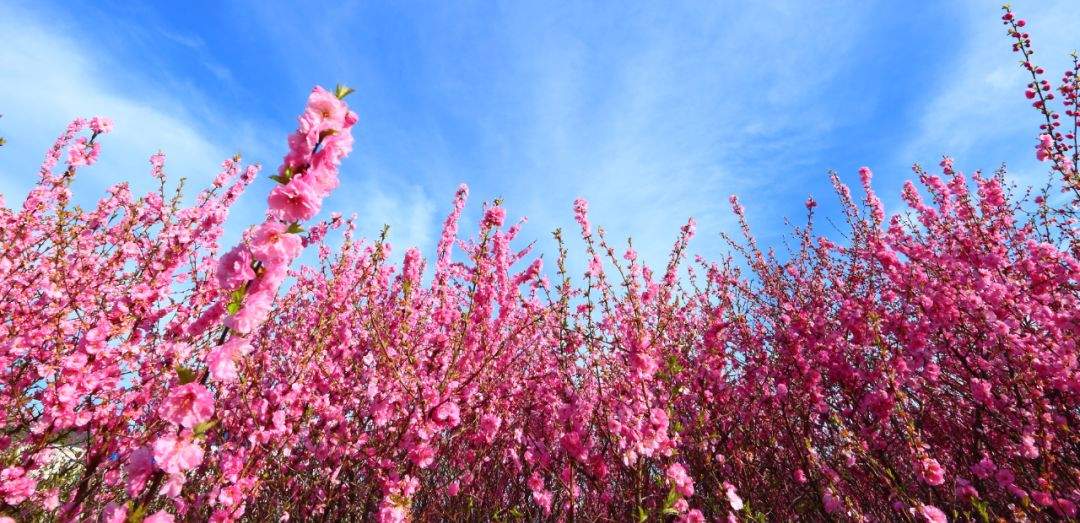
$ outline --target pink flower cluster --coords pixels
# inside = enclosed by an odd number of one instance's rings
[[[575,200],[572,210],[585,245],[585,267],[571,267],[560,230],[552,269],[516,242],[521,223],[509,225],[501,202],[485,206],[475,235],[458,235],[469,191],[458,189],[429,267],[419,249],[406,249],[400,266],[385,235],[373,241],[354,237],[354,222],[335,215],[310,225],[338,181],[338,167],[351,148],[355,116],[342,100],[349,90],[313,90],[269,196],[267,216],[229,250],[218,245],[227,213],[258,172],[231,158],[191,205],[165,191],[164,155],[151,157],[151,176],[162,180],[160,190],[136,197],[125,183],[111,187],[93,210],[69,206],[71,179],[99,155],[98,139],[112,127],[106,119],[76,120],[46,154],[38,183],[18,209],[0,208],[0,520],[186,521],[287,520],[520,520],[715,521],[808,520],[907,521],[1076,519],[1080,502],[1080,235],[1072,202],[1014,196],[1002,173],[964,175],[949,157],[936,175],[918,167],[901,194],[908,211],[887,217],[868,168],[859,170],[863,198],[833,177],[846,225],[841,241],[814,230],[815,199],[806,200],[807,222],[790,233],[791,254],[783,257],[758,246],[738,199],[730,199],[742,236],[726,236],[731,255],[714,262],[687,254],[696,229],[692,220],[679,232],[666,265],[655,270],[589,222],[587,201]],[[1068,191],[1074,190],[1075,132],[1061,131],[1048,108],[1039,150]],[[1075,126],[1076,73],[1058,89]],[[1005,11],[1019,53],[1030,49],[1023,23]],[[1051,90],[1041,80],[1028,88],[1028,98],[1049,101]],[[314,266],[293,266],[308,246],[317,249]]]
[[[1040,124],[1041,133],[1038,139],[1035,155],[1039,161],[1051,161],[1055,172],[1063,179],[1062,192],[1072,192],[1076,203],[1080,204],[1080,172],[1076,169],[1080,162],[1080,149],[1078,141],[1080,126],[1080,111],[1077,104],[1080,99],[1080,56],[1073,52],[1073,67],[1065,72],[1057,89],[1063,100],[1065,119],[1061,118],[1061,113],[1055,109],[1052,102],[1056,99],[1055,88],[1045,77],[1046,70],[1033,62],[1034,51],[1031,45],[1030,35],[1025,31],[1026,21],[1015,16],[1007,4],[1003,8],[1002,20],[1014,42],[1012,47],[1014,51],[1022,56],[1021,65],[1029,72],[1031,80],[1025,92],[1026,99],[1032,100],[1032,106],[1042,114],[1044,123]]]
[[[310,219],[319,212],[322,202],[339,183],[338,170],[341,161],[351,150],[353,141],[350,129],[358,120],[340,98],[317,86],[309,97],[305,112],[300,116],[298,129],[288,140],[290,149],[275,179],[280,184],[269,194],[267,220],[249,232],[244,242],[223,256],[218,266],[218,282],[225,288],[234,290],[233,300],[229,305],[235,308],[223,321],[228,328],[241,335],[251,332],[268,317],[279,286],[287,275],[288,267],[303,249],[300,224]]]

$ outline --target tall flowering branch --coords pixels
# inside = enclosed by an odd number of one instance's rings
[[[1080,118],[1075,110],[1077,82],[1078,64],[1074,51],[1073,69],[1066,72],[1058,91],[1065,97],[1066,115],[1072,119],[1072,132],[1061,130],[1061,116],[1053,107],[1052,102],[1056,97],[1053,86],[1044,76],[1046,72],[1044,68],[1033,62],[1034,51],[1031,45],[1030,35],[1022,29],[1026,26],[1026,20],[1017,18],[1009,5],[1005,4],[1002,8],[1005,12],[1002,16],[1003,23],[1009,27],[1008,33],[1015,41],[1012,49],[1023,57],[1021,64],[1030,74],[1032,80],[1028,85],[1024,95],[1032,102],[1032,106],[1044,116],[1044,123],[1040,124],[1041,133],[1036,149],[1036,157],[1041,161],[1050,160],[1053,164],[1053,169],[1061,175],[1065,183],[1063,190],[1071,190],[1080,202],[1080,175],[1077,171],[1077,167],[1080,151],[1076,149],[1077,118]]]
[[[341,101],[350,91],[341,87],[333,94],[317,86],[309,97],[307,107],[299,119],[299,127],[288,139],[290,149],[274,179],[279,185],[269,194],[267,216],[265,222],[245,232],[245,241],[222,257],[217,274],[219,284],[225,289],[232,289],[225,325],[240,334],[247,334],[265,320],[290,264],[302,250],[301,223],[311,219],[321,208],[323,200],[339,185],[338,170],[341,161],[351,150],[353,142],[351,130],[358,117]]]

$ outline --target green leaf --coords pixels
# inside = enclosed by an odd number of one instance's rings
[[[178,377],[181,384],[185,384],[193,382],[196,378],[196,374],[194,370],[188,368],[177,364],[176,369],[175,369]]]
[[[146,512],[146,507],[140,503],[134,510],[130,510],[126,518],[126,523],[138,523],[142,522],[145,518]],[[130,503],[128,503],[128,504],[130,508]]]
[[[343,99],[350,94],[356,90],[353,88],[339,84],[335,88],[335,96],[339,99]]]
[[[294,175],[291,167],[286,167],[282,174],[272,176],[269,178],[281,184],[286,184],[290,182]]]
[[[638,514],[638,523],[642,523],[648,520],[648,515],[646,511],[643,506],[637,506]]]
[[[672,374],[676,374],[680,373],[685,369],[679,360],[674,354],[668,358],[668,362],[669,372]]]
[[[206,434],[209,430],[215,426],[217,422],[214,420],[210,420],[199,423],[193,429],[196,436],[202,436]]]
[[[231,293],[229,301],[227,305],[227,312],[230,314],[236,314],[240,309],[246,294],[246,289],[242,287]]]
[[[679,494],[676,489],[672,487],[667,495],[663,506],[666,514],[667,510],[672,508],[679,499]]]
[[[971,502],[974,507],[979,515],[981,521],[985,523],[989,523],[989,516],[986,503],[981,500],[977,499],[973,499]]]
[[[295,234],[300,233],[304,231],[303,227],[298,224],[299,223],[293,222],[295,223],[290,224],[286,231],[286,232]]]

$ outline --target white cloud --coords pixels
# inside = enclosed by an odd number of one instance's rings
[[[550,253],[549,230],[560,225],[573,237],[571,202],[578,195],[590,199],[594,223],[604,225],[615,243],[632,234],[650,263],[659,265],[688,215],[698,219],[699,238],[691,249],[714,258],[723,248],[715,233],[732,230],[726,195],[740,194],[758,231],[771,235],[783,233],[782,216],[800,216],[804,189],[828,199],[824,171],[835,158],[827,155],[851,148],[838,140],[860,139],[866,115],[881,113],[872,91],[847,101],[837,79],[855,76],[852,66],[881,51],[873,39],[882,14],[864,5],[832,10],[795,2],[762,3],[735,9],[669,4],[622,6],[515,4],[513,8],[463,7],[395,11],[408,38],[401,42],[381,33],[379,10],[346,1],[308,38],[297,41],[270,38],[258,48],[281,67],[273,73],[292,91],[317,79],[340,80],[361,88],[351,100],[361,113],[354,156],[345,163],[341,187],[324,209],[359,213],[361,230],[370,236],[389,222],[397,250],[416,243],[429,252],[457,181],[469,182],[474,193],[467,216],[476,218],[480,201],[504,196],[511,215],[531,218],[522,235]],[[160,148],[170,154],[172,172],[206,181],[221,159],[239,149],[272,168],[281,156],[285,131],[264,123],[265,115],[231,115],[198,90],[203,81],[145,77],[168,74],[171,56],[151,47],[157,66],[141,72],[109,58],[107,49],[84,44],[66,24],[12,9],[0,22],[9,41],[0,75],[0,130],[12,143],[0,151],[0,191],[26,190],[45,148],[72,115],[111,114],[118,130],[104,142],[103,160],[83,177],[108,181],[145,179],[147,155]],[[971,160],[1008,161],[1030,160],[1030,143],[1014,143],[1018,125],[1034,129],[1038,119],[1020,96],[1024,81],[1011,57],[994,5],[971,3],[962,18],[941,24],[971,34],[945,81],[925,86],[932,93],[909,136],[899,136],[893,165],[935,161],[949,151],[967,171]],[[1079,14],[1063,0],[1051,5],[1020,5],[1051,72],[1063,59]],[[168,33],[161,40],[188,53],[185,63],[206,77],[229,83],[233,74],[200,36]],[[298,33],[305,20],[289,7],[259,3],[250,7],[254,27],[270,36]],[[233,222],[258,219],[268,182],[253,187]],[[877,158],[855,158],[864,164],[881,165]],[[145,31],[132,41],[155,42]],[[944,50],[941,59],[954,60],[954,50]],[[905,104],[918,94],[901,93]]]
[[[524,14],[498,22],[515,46],[510,48],[511,73],[524,85],[506,103],[512,110],[526,113],[516,134],[486,138],[519,156],[503,168],[512,174],[498,181],[513,214],[524,213],[534,220],[526,236],[544,238],[551,227],[562,224],[571,238],[575,233],[570,206],[575,195],[589,199],[594,223],[605,226],[616,246],[631,234],[644,258],[654,266],[663,264],[680,227],[692,216],[697,220],[699,235],[691,250],[714,257],[724,249],[716,233],[734,229],[726,197],[733,192],[753,201],[758,214],[769,214],[774,203],[768,193],[776,186],[772,171],[782,163],[794,166],[817,148],[833,124],[827,88],[859,34],[864,9],[822,12],[815,7],[781,3],[748,7],[740,10],[705,10],[668,5],[593,13],[586,9]],[[775,164],[747,165],[749,158],[773,157]],[[505,119],[490,127],[506,126]]]
[[[1020,55],[1011,52],[1012,41],[998,18],[1002,13],[996,4],[985,2],[968,2],[960,28],[968,34],[964,47],[955,51],[955,59],[940,82],[930,87],[932,95],[918,113],[922,115],[907,140],[897,151],[900,161],[910,163],[916,161],[927,167],[936,167],[941,155],[947,154],[956,158],[956,166],[965,171],[992,171],[1005,162],[1013,180],[1025,185],[1043,185],[1047,179],[1045,164],[1038,164],[1034,158],[1034,146],[1042,118],[1022,94],[1030,76],[1019,66]],[[1031,35],[1036,52],[1034,62],[1047,68],[1046,78],[1056,84],[1069,63],[1068,54],[1080,44],[1075,28],[1080,26],[1080,11],[1072,0],[1045,1],[1019,1],[1013,3],[1014,12],[1028,21],[1026,28]],[[1018,135],[1030,138],[1017,140]]]
[[[37,178],[37,170],[44,153],[73,117],[103,115],[113,118],[116,130],[101,139],[102,153],[98,164],[82,170],[74,186],[76,204],[91,205],[102,195],[105,187],[125,180],[138,192],[157,187],[149,175],[148,156],[161,149],[167,154],[167,170],[171,178],[186,177],[189,197],[209,182],[217,172],[222,161],[241,149],[246,160],[264,162],[263,180],[252,186],[233,210],[225,241],[236,241],[240,228],[261,219],[269,183],[265,180],[285,148],[285,135],[252,118],[234,117],[189,85],[179,89],[174,78],[152,77],[109,54],[109,49],[76,38],[86,29],[63,17],[50,19],[41,13],[9,4],[0,20],[0,34],[5,34],[4,65],[0,69],[0,132],[8,141],[0,150],[0,191],[9,206],[17,206]],[[344,175],[338,196],[324,206],[324,215],[335,209],[347,215],[356,210],[361,216],[361,232],[375,234],[382,223],[392,224],[396,245],[430,243],[434,206],[419,187],[380,184]],[[201,38],[168,32],[164,37],[196,53],[200,63],[220,79],[230,79],[232,74],[209,57]],[[165,85],[173,86],[168,93],[162,92]],[[300,111],[302,100],[298,99],[295,110]],[[145,35],[131,38],[144,42]],[[153,57],[167,62],[168,56]],[[165,53],[151,48],[150,53]]]
[[[77,198],[85,198],[80,192],[89,192],[93,197],[79,200],[84,203],[98,198],[101,186],[127,180],[137,188],[150,188],[148,157],[161,148],[169,157],[168,170],[175,176],[187,176],[196,185],[213,178],[220,161],[232,155],[229,150],[211,141],[184,110],[181,102],[156,94],[149,83],[118,86],[113,84],[114,75],[97,56],[93,44],[73,40],[59,30],[61,22],[46,24],[29,12],[9,6],[0,22],[0,33],[5,34],[4,67],[0,68],[0,109],[4,114],[0,127],[8,142],[0,153],[0,189],[7,197],[10,204],[16,204],[36,180],[38,165],[44,153],[70,120],[77,116],[107,115],[116,123],[114,133],[102,139],[102,155],[100,163],[86,170],[76,186]]]
[[[438,219],[436,215],[438,207],[427,195],[424,189],[417,185],[389,188],[375,180],[368,180],[362,183],[353,183],[350,187],[345,187],[328,202],[333,208],[350,208],[358,214],[358,231],[368,238],[376,238],[385,224],[390,225],[389,242],[394,248],[395,255],[400,255],[407,247],[416,246],[426,249],[433,245],[436,239],[432,236],[432,225]]]

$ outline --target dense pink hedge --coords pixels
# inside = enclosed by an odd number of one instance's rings
[[[388,244],[355,239],[348,219],[308,223],[337,184],[337,165],[350,152],[356,115],[342,101],[347,91],[313,90],[268,199],[267,217],[234,246],[218,245],[227,211],[259,171],[232,158],[190,208],[165,190],[164,156],[150,158],[163,190],[137,197],[121,182],[91,210],[71,205],[69,184],[80,169],[94,162],[111,126],[106,119],[76,120],[46,156],[39,182],[18,210],[0,206],[0,511],[13,519],[135,521],[268,519],[489,520],[898,520],[1075,518],[1080,500],[1080,247],[1075,107],[1078,65],[1053,86],[1032,63],[1022,20],[1003,18],[1033,80],[1027,95],[1046,119],[1034,152],[1059,174],[1065,195],[1028,200],[1008,193],[1003,173],[962,175],[946,157],[937,175],[915,168],[918,181],[902,190],[909,213],[888,220],[863,168],[861,197],[833,178],[849,226],[840,240],[813,231],[814,200],[807,201],[807,222],[790,237],[793,252],[783,258],[758,249],[736,199],[731,201],[744,235],[730,241],[732,257],[714,261],[686,258],[694,222],[684,227],[666,267],[651,269],[590,225],[584,199],[573,206],[590,262],[583,276],[565,264],[564,245],[553,269],[514,245],[517,232],[500,204],[486,205],[479,230],[464,240],[457,231],[468,190],[459,189],[432,261],[409,249],[400,268],[388,262]],[[306,268],[293,263],[303,249],[317,250],[319,265]],[[344,246],[332,250],[323,239],[343,233]]]

